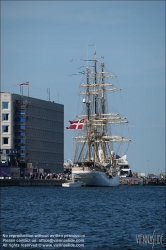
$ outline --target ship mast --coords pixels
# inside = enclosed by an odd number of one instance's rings
[[[104,95],[105,91],[104,82],[105,84],[104,77],[104,65],[105,67],[104,63],[104,56],[100,57],[103,59],[103,62],[101,64],[101,70],[102,74],[101,72],[102,79],[101,77],[102,82],[101,80],[102,88],[101,86],[102,92],[101,101],[101,105],[103,117],[104,117],[105,111],[105,97]],[[106,143],[104,142],[102,142],[102,151],[103,149],[104,159],[106,156],[106,149],[105,151]],[[105,126],[102,126],[102,138],[105,134]]]
[[[77,116],[81,119],[85,119],[84,125],[84,129],[82,129],[81,133],[74,137],[76,144],[74,161],[80,164],[83,163],[87,165],[96,165],[101,166],[112,163],[112,159],[111,150],[109,147],[108,143],[115,143],[113,142],[122,143],[132,141],[122,136],[111,135],[110,132],[111,126],[109,125],[128,123],[127,119],[121,116],[117,113],[108,113],[106,107],[107,98],[106,97],[106,92],[109,91],[113,92],[121,90],[121,89],[114,87],[114,83],[107,83],[105,79],[107,78],[112,79],[117,76],[110,74],[110,72],[106,72],[105,69],[104,57],[102,57],[101,70],[97,70],[97,64],[96,51],[95,51],[93,60],[88,60],[93,62],[93,66],[89,66],[95,68],[92,72],[88,66],[86,68],[86,82],[80,84],[80,87],[85,89],[77,94],[84,96],[83,102],[85,106],[85,113],[81,115]]]
[[[95,50],[94,57],[94,62],[95,74],[94,72],[95,76],[94,77],[94,82],[96,86],[97,82],[97,63],[96,56],[96,52]],[[95,116],[97,112],[96,108],[97,106],[97,96],[95,93]]]
[[[105,56],[101,57],[103,60],[102,64],[101,62],[102,76],[102,85],[103,83],[102,92],[102,99],[101,97],[102,105],[102,114],[106,113],[105,112],[105,104],[104,91],[104,73],[103,75],[104,69],[104,57]]]
[[[90,161],[91,152],[90,149],[91,144],[90,139],[90,121],[89,123],[90,117],[90,107],[89,92],[89,69],[88,67],[86,68],[87,74],[86,72],[87,76],[86,78],[87,80],[87,93],[86,98],[88,99],[85,99],[87,111],[87,122],[86,120],[87,126],[87,132],[88,148],[88,161]]]
[[[97,129],[95,125],[93,129],[94,137],[94,153],[93,158],[94,164],[95,166],[95,162],[97,161],[97,141],[96,143]],[[96,52],[95,50],[94,57],[94,88],[96,92],[97,78],[97,65],[96,56]],[[96,119],[97,109],[97,95],[95,92],[94,99],[94,119]]]

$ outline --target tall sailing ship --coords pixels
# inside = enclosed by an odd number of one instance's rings
[[[85,71],[79,72],[85,75],[85,82],[80,84],[81,91],[78,93],[84,97],[82,97],[83,111],[81,115],[77,116],[75,120],[70,121],[70,126],[66,129],[74,129],[78,132],[74,138],[74,156],[72,170],[72,177],[73,181],[82,181],[87,186],[118,186],[120,182],[119,169],[118,161],[120,157],[114,152],[114,143],[119,143],[120,145],[124,143],[132,141],[122,136],[112,134],[112,126],[123,123],[128,123],[127,119],[121,116],[117,113],[108,113],[107,92],[113,92],[121,90],[121,89],[114,87],[114,83],[109,83],[109,79],[115,78],[117,76],[105,70],[104,57],[101,57],[103,62],[99,63],[95,51],[93,60],[82,60],[91,62],[92,66],[86,66]]]

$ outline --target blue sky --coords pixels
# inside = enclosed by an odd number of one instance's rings
[[[71,59],[88,58],[93,57],[94,47],[88,47],[88,44],[96,44],[97,57],[104,56],[106,67],[118,76],[117,86],[122,88],[115,98],[116,106],[119,112],[130,121],[128,128],[129,133],[128,137],[132,139],[128,152],[128,159],[133,171],[149,173],[156,173],[165,171],[165,1],[1,1],[1,91],[19,93],[19,88],[12,85],[30,81],[30,96],[47,100],[47,88],[50,88],[50,101],[60,102],[65,107],[65,159],[72,159],[73,155],[72,144],[73,131],[67,130],[68,120],[72,120],[79,113],[77,95],[82,76],[68,77],[67,76],[78,71],[78,67],[83,65],[77,62],[69,63]],[[24,87],[24,94],[27,95],[27,87]]]

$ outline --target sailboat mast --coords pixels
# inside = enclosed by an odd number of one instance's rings
[[[94,81],[95,79],[95,84],[97,84],[97,63],[96,56],[96,52],[95,50],[94,57],[94,63],[95,61],[94,66],[95,70],[95,74]],[[97,113],[97,98],[95,94],[95,104],[94,102],[95,108],[94,106],[95,110],[95,116]]]
[[[104,85],[103,85],[102,89],[103,90],[102,93],[102,99],[101,97],[102,105],[102,114],[106,113],[105,112],[105,104],[104,91]],[[104,72],[103,74],[104,70],[104,61],[101,63],[102,75],[102,85],[103,83],[104,84]],[[104,56],[101,58],[104,60]]]
[[[103,86],[101,87],[102,89],[101,103],[101,107],[103,116],[104,118],[105,110],[105,97],[104,95],[105,91],[104,82],[105,84],[104,73],[104,65],[105,67],[104,63],[104,56],[100,57],[103,59],[103,62],[101,64],[101,69],[102,75],[101,73],[102,79],[101,77],[102,81],[103,82],[101,82]],[[104,156],[105,159],[106,156],[106,143],[102,142],[102,148]],[[105,134],[105,128],[103,125],[102,130],[102,136],[106,135]]]
[[[97,138],[97,129],[95,125],[94,128],[94,139],[95,137],[94,144],[94,166],[95,164],[98,160],[98,145],[96,140]],[[97,79],[97,64],[96,55],[96,51],[95,49],[94,58],[94,75],[95,73],[94,78],[95,89],[96,91]],[[94,105],[94,113],[95,117],[94,117],[96,120],[97,108],[97,94],[95,94]]]
[[[88,147],[88,161],[90,161],[90,157],[91,153],[90,148],[91,143],[90,140],[90,130],[89,126],[90,112],[90,107],[89,92],[89,71],[87,67],[87,97],[86,101],[87,113],[87,131]]]
[[[87,108],[87,116],[89,122],[90,116],[90,108],[89,95],[89,72],[87,67],[87,98],[86,102]]]

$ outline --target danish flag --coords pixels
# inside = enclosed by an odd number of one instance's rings
[[[70,121],[69,119],[70,125],[69,127],[65,127],[68,129],[82,129],[82,128],[84,124],[85,119],[81,119],[83,120],[78,120]]]
[[[29,82],[25,82],[26,83],[17,84],[13,86],[18,86],[29,85]]]

